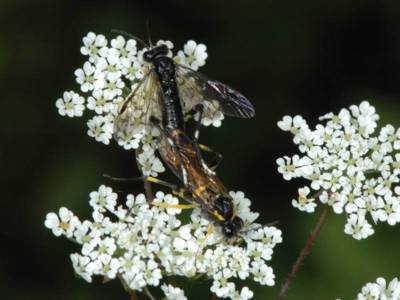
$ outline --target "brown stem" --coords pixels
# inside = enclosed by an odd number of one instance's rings
[[[150,203],[154,200],[154,194],[152,190],[152,187],[150,182],[146,180],[144,180],[144,186],[147,202]]]
[[[130,294],[129,292],[130,296],[130,300],[138,300],[136,293],[134,290],[130,290]]]
[[[291,283],[296,276],[300,269],[304,261],[321,229],[330,211],[330,207],[326,206],[318,220],[313,230],[309,236],[295,263],[292,267],[291,271],[288,275],[285,282],[282,286],[279,293],[277,300],[283,300],[288,290]]]

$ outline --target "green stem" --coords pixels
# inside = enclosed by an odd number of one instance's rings
[[[157,300],[151,293],[147,287],[146,285],[143,289],[144,293],[148,296],[149,299],[153,300]]]

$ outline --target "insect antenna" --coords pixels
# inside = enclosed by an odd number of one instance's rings
[[[279,221],[281,220],[277,220],[270,222],[266,224],[252,224],[245,230],[241,230],[240,233],[245,234],[251,231],[260,229],[265,227],[274,226],[281,222]]]
[[[145,47],[149,47],[149,45],[147,44],[141,39],[125,31],[116,29],[111,30],[112,33],[115,33],[123,35],[131,38],[135,40],[141,44]]]
[[[155,47],[154,46],[151,39],[150,26],[150,19],[148,16],[146,19],[146,28],[148,39],[149,44],[151,47]]]

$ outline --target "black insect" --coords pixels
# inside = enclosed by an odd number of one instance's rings
[[[214,80],[209,79],[203,75],[185,66],[175,63],[171,58],[167,56],[169,50],[166,45],[159,45],[144,52],[143,57],[146,62],[151,63],[152,66],[142,80],[127,98],[121,110],[114,123],[114,136],[117,141],[128,139],[138,122],[147,125],[151,124],[150,120],[152,117],[156,119],[161,120],[163,128],[178,128],[184,130],[184,114],[185,114],[202,105],[208,106],[220,111],[225,114],[231,116],[247,118],[253,117],[255,113],[254,108],[247,98],[227,85]]]
[[[197,141],[198,135],[196,131],[194,139],[190,139],[185,132],[184,115],[199,112],[200,118],[205,105],[209,105],[227,115],[246,118],[254,117],[254,109],[250,102],[241,94],[230,87],[217,81],[209,79],[187,67],[177,64],[167,55],[169,51],[166,45],[160,45],[144,52],[143,57],[146,62],[151,63],[152,67],[127,99],[114,123],[114,136],[117,141],[131,136],[132,132],[138,121],[144,125],[157,126],[162,132],[162,136],[158,150],[161,157],[175,175],[182,181],[185,188],[180,191],[181,195],[188,200],[198,204],[221,224],[223,232],[227,237],[235,236],[243,225],[243,220],[235,215],[233,201],[223,184],[205,163],[200,152],[200,147]]]

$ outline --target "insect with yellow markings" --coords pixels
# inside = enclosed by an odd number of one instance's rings
[[[176,176],[182,181],[184,188],[178,190],[176,188],[174,193],[190,202],[198,205],[211,216],[221,225],[223,234],[228,238],[236,236],[243,226],[243,220],[235,214],[235,209],[232,198],[223,184],[213,171],[206,165],[201,155],[201,150],[204,146],[197,144],[186,136],[182,131],[178,130],[168,131],[164,131],[166,137],[158,151],[163,160]],[[155,178],[154,182],[159,181]]]
[[[241,94],[230,87],[217,81],[208,78],[184,66],[177,64],[167,55],[168,49],[164,44],[148,49],[143,55],[144,59],[153,66],[127,99],[114,123],[114,138],[118,141],[131,134],[132,129],[136,124],[139,114],[143,114],[139,118],[145,125],[156,126],[162,134],[159,143],[158,151],[161,157],[175,175],[182,181],[184,188],[174,192],[190,202],[195,203],[212,216],[222,227],[223,232],[226,237],[234,237],[243,226],[243,220],[235,214],[235,209],[232,198],[225,187],[212,170],[207,165],[202,158],[201,150],[211,150],[197,143],[200,123],[204,104],[216,103],[222,112],[229,115],[246,118],[254,117],[254,109],[250,102]],[[191,108],[190,112],[198,115],[198,126],[193,140],[189,138],[185,132],[184,113],[183,106]],[[162,181],[148,176],[145,180],[167,184]]]

